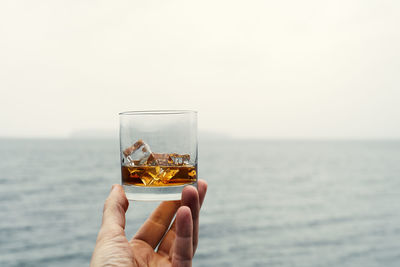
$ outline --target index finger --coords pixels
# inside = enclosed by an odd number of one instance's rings
[[[104,205],[103,212],[102,224],[99,232],[97,240],[104,239],[112,238],[114,235],[118,235],[124,232],[125,224],[125,213],[128,208],[129,203],[126,197],[123,189],[121,185],[113,185],[110,193]]]
[[[123,189],[121,185],[116,184],[113,185],[110,193],[108,197],[105,202],[103,210],[102,227],[113,226],[117,226],[123,229],[125,228],[125,214],[128,208],[129,204]]]

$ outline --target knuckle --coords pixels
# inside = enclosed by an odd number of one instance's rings
[[[102,242],[110,240],[114,240],[124,236],[124,230],[119,227],[102,227],[99,232],[98,239],[97,237],[97,242]]]

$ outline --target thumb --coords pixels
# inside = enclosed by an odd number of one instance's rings
[[[115,226],[120,227],[123,229],[125,228],[125,213],[127,210],[129,205],[129,201],[127,199],[123,189],[121,185],[117,184],[113,185],[110,193],[108,197],[105,202],[103,212],[102,228],[115,227]]]

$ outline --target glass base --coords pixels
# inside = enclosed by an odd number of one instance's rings
[[[197,181],[195,183],[177,186],[152,187],[146,187],[130,185],[123,185],[126,196],[128,200],[141,201],[161,201],[180,200],[182,191],[185,186],[191,185],[197,188]]]

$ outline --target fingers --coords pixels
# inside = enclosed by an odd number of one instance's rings
[[[208,186],[207,182],[204,180],[200,179],[198,182],[198,190],[199,194],[200,206],[201,207],[204,201]]]
[[[182,267],[191,266],[191,263],[193,255],[193,224],[191,211],[189,207],[183,206],[178,209],[176,220],[176,238],[174,248],[174,252],[172,256],[172,266],[177,266]]]
[[[164,201],[157,207],[135,235],[132,240],[138,239],[143,241],[147,243],[154,248],[156,247],[168,229],[173,218],[180,205],[180,201]]]
[[[199,199],[199,195],[197,189],[192,186],[188,186],[184,188],[182,192],[182,196],[181,205],[189,207],[191,211],[192,220],[193,224],[193,228],[192,239],[193,243],[192,245],[193,249],[194,249],[192,253],[194,254],[194,251],[197,246],[198,239],[199,217],[200,206]],[[179,231],[178,229],[177,227],[177,231]]]
[[[197,247],[198,242],[199,216],[199,211],[205,197],[207,189],[207,183],[203,180],[198,180],[198,194],[195,188],[191,187],[186,187],[182,193],[182,205],[185,205],[191,208],[192,219],[194,224],[193,227],[193,255]],[[158,249],[159,252],[169,255],[176,236],[176,220],[175,220],[169,231],[168,231]],[[198,195],[196,198],[193,194]]]
[[[203,180],[199,180],[198,183],[198,192],[192,187],[187,187],[185,188],[183,193],[182,194],[182,206],[188,206],[191,210],[193,225],[193,256],[197,248],[198,243],[199,227],[199,216],[200,208],[204,200],[207,189],[207,183]],[[193,189],[190,193],[189,189]]]
[[[104,204],[103,215],[102,226],[116,225],[124,229],[125,227],[125,213],[128,209],[129,203],[126,197],[123,189],[121,185],[113,185],[110,193]]]

